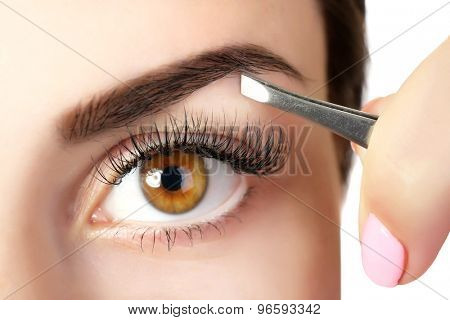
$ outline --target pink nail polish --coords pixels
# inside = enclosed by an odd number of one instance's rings
[[[379,285],[389,287],[393,287],[397,285],[399,280],[403,273],[405,254],[403,246],[378,219],[374,214],[369,214],[363,229],[361,242],[362,250],[362,261],[364,269],[368,277],[374,282]]]

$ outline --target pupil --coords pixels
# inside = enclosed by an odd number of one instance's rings
[[[170,191],[176,191],[180,189],[181,189],[182,185],[183,179],[182,173],[179,167],[175,166],[169,166],[165,168],[164,169],[161,175],[161,183],[164,188]]]

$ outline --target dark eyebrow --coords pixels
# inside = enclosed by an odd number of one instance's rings
[[[273,71],[282,72],[299,79],[304,78],[299,72],[282,58],[263,47],[251,44],[227,46],[204,52],[188,58],[160,67],[132,80],[126,82],[102,94],[95,96],[86,103],[78,105],[63,116],[60,128],[64,139],[69,142],[75,142],[89,137],[104,130],[122,127],[136,120],[142,116],[160,111],[166,107],[182,100],[197,90],[217,80],[235,72],[246,72],[256,74],[266,71]]]

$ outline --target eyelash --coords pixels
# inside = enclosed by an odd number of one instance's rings
[[[282,128],[271,124],[265,125],[247,123],[241,128],[234,123],[228,126],[222,125],[214,121],[213,115],[209,118],[202,115],[197,117],[189,116],[185,111],[183,121],[179,121],[173,116],[169,115],[168,120],[161,130],[155,123],[149,127],[139,126],[134,131],[128,127],[128,137],[111,150],[107,151],[106,156],[100,165],[95,165],[96,173],[95,178],[103,183],[110,185],[119,185],[125,176],[135,170],[157,153],[168,155],[175,150],[196,154],[202,157],[211,158],[227,163],[236,173],[260,176],[274,173],[281,169],[285,163],[288,153],[289,146],[286,135]],[[246,199],[255,192],[255,187],[250,187],[237,207],[230,212],[223,213],[215,219],[184,226],[156,227],[121,225],[113,232],[112,237],[118,239],[122,239],[121,232],[126,231],[125,242],[138,240],[137,244],[144,252],[144,242],[150,241],[153,253],[156,240],[166,245],[169,252],[177,240],[177,234],[184,236],[186,241],[192,246],[196,237],[202,238],[208,231],[215,231],[222,235],[224,228],[223,224],[230,219],[241,222],[240,218],[235,214],[245,206]],[[103,168],[107,168],[109,174],[105,174]]]
[[[129,138],[118,144],[116,151],[108,151],[103,163],[112,173],[112,177],[107,176],[101,166],[95,165],[97,179],[106,184],[117,186],[126,175],[142,165],[146,161],[150,160],[155,153],[170,155],[172,151],[177,150],[187,153],[193,153],[205,158],[211,158],[228,163],[236,173],[242,173],[260,176],[274,173],[282,168],[286,160],[288,152],[288,144],[286,136],[282,128],[273,125],[245,124],[241,130],[235,123],[228,126],[222,125],[202,115],[195,118],[185,112],[183,122],[178,121],[174,116],[169,115],[169,123],[165,124],[161,131],[155,123],[149,127],[139,126],[135,132],[128,128]]]

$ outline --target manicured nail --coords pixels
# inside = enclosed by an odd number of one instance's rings
[[[364,269],[368,277],[374,282],[379,285],[389,287],[393,287],[397,285],[399,280],[403,273],[405,254],[403,246],[380,221],[374,214],[369,214],[363,229],[361,242],[362,250],[362,261]]]

